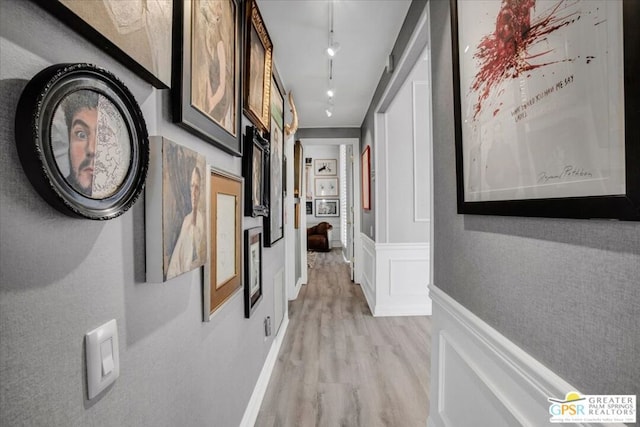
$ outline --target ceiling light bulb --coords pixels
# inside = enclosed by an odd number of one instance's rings
[[[327,94],[329,98],[333,98],[333,97],[335,93],[333,88],[329,88],[327,91]]]
[[[327,49],[327,53],[330,57],[334,57],[340,49],[340,44],[336,42],[332,43],[331,43]]]
[[[326,109],[325,112],[327,116],[328,117],[332,117],[333,113],[332,107],[330,107]]]

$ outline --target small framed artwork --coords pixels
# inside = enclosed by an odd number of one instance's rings
[[[303,147],[301,142],[298,139],[294,144],[294,198],[299,198],[300,194],[302,179],[302,171],[303,163],[302,165],[303,155]]]
[[[245,190],[245,215],[254,217],[259,216],[267,216],[269,213],[268,198],[268,179],[267,174],[270,170],[269,163],[269,144],[267,140],[263,138],[257,128],[247,125],[245,137],[245,149],[243,157],[243,174],[246,183]]]
[[[640,72],[639,33],[636,23],[640,18],[640,5],[633,1],[556,1],[520,2],[515,6],[500,0],[479,2],[451,0],[458,212],[468,214],[579,218],[608,218],[640,221],[640,120],[640,86],[636,79]]]
[[[275,80],[272,77],[271,110],[271,124],[269,153],[270,157],[269,163],[270,167],[267,172],[268,182],[268,214],[265,220],[265,224],[269,223],[264,230],[265,247],[270,247],[276,242],[284,237],[284,191],[283,187],[284,159],[284,98]]]
[[[339,203],[339,199],[315,199],[315,217],[340,217]]]
[[[172,106],[173,120],[182,127],[232,155],[242,156],[242,140],[240,136],[240,104],[239,100],[240,86],[239,13],[236,0],[202,1],[176,0],[175,8],[177,17],[175,27],[172,93]]]
[[[248,0],[246,4],[245,64],[244,71],[244,111],[254,125],[262,132],[268,132],[270,128],[269,114],[270,110],[270,99],[272,64],[272,54],[273,46],[257,4],[256,0]]]
[[[337,177],[333,178],[315,178],[315,197],[330,197],[339,195],[338,178]]]
[[[69,216],[97,220],[108,220],[121,215],[133,205],[144,187],[149,161],[149,144],[145,120],[135,98],[122,82],[107,70],[88,64],[57,64],[42,70],[27,83],[18,103],[15,122],[16,146],[22,166],[35,189],[50,205]]]
[[[244,288],[245,312],[245,317],[250,318],[263,296],[262,271],[262,227],[256,227],[245,230],[245,281]]]
[[[370,146],[367,144],[361,158],[362,190],[361,194],[362,196],[362,206],[363,210],[371,210],[371,188],[370,184],[371,174],[370,166],[371,162],[370,157]]]
[[[209,199],[209,245],[208,256],[205,269],[203,289],[204,309],[204,320],[209,321],[212,315],[242,287],[242,196],[243,178],[215,169],[210,169],[207,192]]]
[[[312,215],[313,213],[313,202],[309,201],[307,201],[306,204],[306,214],[308,215]]]
[[[314,172],[315,176],[337,176],[337,159],[315,159],[314,162]]]
[[[42,7],[126,66],[140,77],[160,89],[170,88],[171,80],[171,64],[173,0],[166,0],[125,2],[118,0],[88,1],[82,0],[34,0]]]
[[[200,267],[205,263],[207,256],[207,200],[206,189],[207,172],[205,156],[162,137],[154,136],[151,140],[151,158],[145,196],[146,258],[146,267],[147,281],[154,283],[163,282]]]

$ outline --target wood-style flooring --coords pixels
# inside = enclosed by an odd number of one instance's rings
[[[303,286],[297,299],[289,304],[290,323],[256,422],[257,427],[301,427],[305,426],[348,427],[366,426],[425,427],[429,409],[430,317],[372,317],[360,286],[350,281],[349,266],[343,261],[340,250],[335,249],[330,253],[318,253],[314,268],[309,269],[308,284]]]

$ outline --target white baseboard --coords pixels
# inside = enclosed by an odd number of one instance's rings
[[[563,399],[567,392],[578,390],[487,324],[437,287],[429,285],[430,295],[433,301],[432,333],[430,413],[427,425],[433,427],[468,425],[487,426],[510,426],[514,425],[533,426],[550,425],[549,403],[547,398],[552,397]]]
[[[254,427],[258,414],[268,386],[269,381],[277,360],[277,358],[287,330],[289,322],[289,317],[285,315],[279,333],[275,337],[251,396],[240,424],[240,427]]]

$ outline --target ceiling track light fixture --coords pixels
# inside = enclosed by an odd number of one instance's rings
[[[340,49],[340,44],[334,40],[334,19],[333,0],[329,1],[329,44],[326,51],[329,57],[332,58],[337,54]]]

